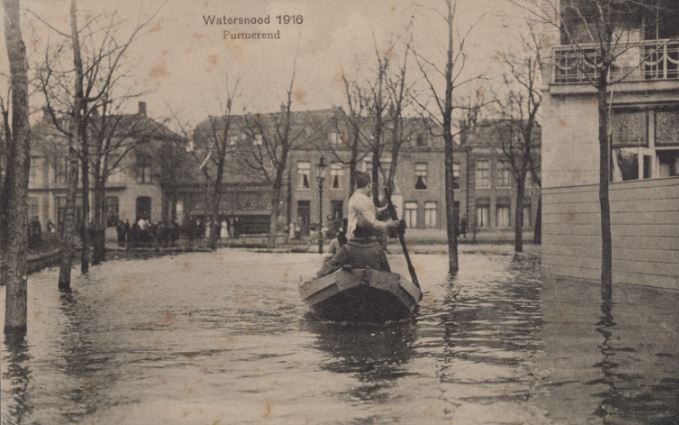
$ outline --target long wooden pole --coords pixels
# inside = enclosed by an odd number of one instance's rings
[[[421,290],[421,288],[413,265],[411,261],[407,247],[405,242],[404,233],[400,228],[397,232],[398,236],[407,264],[409,272],[411,278],[413,283]],[[398,220],[398,216],[391,199],[391,192],[389,188],[385,186],[385,196],[387,201],[387,205],[390,216],[392,220]],[[422,298],[422,294],[420,291],[420,299]]]

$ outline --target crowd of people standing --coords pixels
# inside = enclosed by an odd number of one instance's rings
[[[118,221],[116,226],[117,242],[120,247],[132,248],[148,246],[157,247],[163,247],[174,246],[182,236],[186,237],[190,243],[210,239],[212,232],[218,232],[218,239],[226,239],[238,237],[238,218],[229,219],[223,218],[221,222],[215,223],[210,219],[204,220],[200,218],[188,218],[182,225],[175,221],[153,223],[151,219],[139,218],[131,223],[127,219]]]

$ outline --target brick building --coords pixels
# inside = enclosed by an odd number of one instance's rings
[[[106,210],[107,224],[113,225],[120,219],[127,219],[131,221],[138,217],[143,217],[158,221],[163,217],[163,205],[167,204],[167,197],[162,183],[163,165],[160,161],[168,149],[180,152],[184,151],[185,141],[166,127],[146,115],[146,103],[140,102],[137,114],[126,114],[109,117],[118,121],[117,130],[120,134],[113,137],[134,137],[135,139],[120,145],[120,148],[111,152],[110,160],[113,164],[120,157],[118,165],[108,178],[106,186]],[[67,140],[52,126],[50,117],[44,116],[32,127],[31,164],[29,178],[29,217],[37,217],[44,227],[48,221],[60,226],[64,217],[66,205],[66,198],[68,151]],[[82,197],[80,183],[76,200],[76,223],[82,223]],[[90,220],[92,216],[93,196],[90,192]],[[90,152],[92,155],[95,149],[91,147]],[[90,180],[91,188],[94,183]]]

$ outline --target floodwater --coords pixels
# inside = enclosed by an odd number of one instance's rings
[[[679,294],[636,288],[615,290],[613,303],[601,305],[597,287],[567,282],[542,284],[536,260],[514,260],[510,255],[466,253],[461,256],[461,272],[453,281],[446,280],[446,258],[441,255],[418,255],[414,259],[425,294],[415,320],[379,326],[319,322],[308,316],[296,293],[299,280],[316,272],[320,257],[312,254],[264,254],[225,249],[214,253],[113,262],[93,268],[88,277],[76,277],[71,294],[57,291],[55,269],[32,275],[29,285],[29,327],[26,339],[2,341],[2,424],[395,424],[679,424]],[[393,269],[406,271],[399,257],[391,256]],[[0,289],[0,301],[4,306],[4,289]]]

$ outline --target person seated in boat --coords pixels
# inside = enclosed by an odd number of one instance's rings
[[[347,219],[343,219],[337,231],[337,235],[331,242],[329,246],[326,254],[324,258],[324,262],[326,262],[333,258],[344,244],[347,242],[346,232],[347,226]]]
[[[316,277],[320,277],[329,274],[345,266],[358,269],[365,268],[390,271],[384,248],[376,239],[377,232],[386,233],[390,228],[398,229],[400,224],[398,220],[381,221],[377,219],[377,214],[386,209],[386,207],[377,209],[370,197],[371,187],[370,175],[362,172],[355,172],[356,189],[349,200],[348,207],[347,237],[349,241],[342,246],[335,256],[326,261]]]

